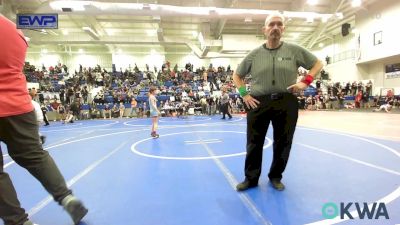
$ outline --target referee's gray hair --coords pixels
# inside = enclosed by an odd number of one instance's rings
[[[275,11],[273,12],[267,16],[267,17],[265,21],[264,25],[267,25],[269,23],[271,19],[275,17],[279,17],[281,18],[283,23],[285,22],[285,18],[283,14],[278,11]]]

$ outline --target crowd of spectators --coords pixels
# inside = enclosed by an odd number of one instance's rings
[[[339,109],[354,109],[367,108],[365,109],[374,108],[378,108],[382,105],[389,104],[396,108],[400,108],[400,97],[394,95],[393,91],[389,90],[381,95],[372,95],[373,82],[370,80],[366,82],[359,81],[349,82],[334,82],[327,80],[317,79],[313,84],[315,88],[315,95],[302,93],[298,96],[299,104],[301,109],[314,110]]]
[[[225,90],[229,95],[229,109],[231,113],[244,113],[243,103],[232,82],[232,71],[230,67],[214,67],[211,63],[207,68],[203,67],[195,69],[191,63],[187,63],[184,68],[178,70],[178,64],[173,67],[167,61],[159,69],[155,67],[151,70],[147,64],[142,71],[136,64],[133,68],[108,71],[99,65],[93,68],[80,65],[78,70],[71,73],[66,65],[59,64],[48,68],[43,66],[39,69],[26,62],[24,69],[28,82],[39,84],[37,100],[43,107],[47,106],[48,111],[54,111],[58,115],[55,119],[65,121],[70,114],[77,118],[111,118],[134,117],[145,117],[148,113],[147,95],[150,86],[158,87],[158,106],[163,116],[177,116],[189,113],[199,115],[211,115],[219,113],[221,91]],[[334,83],[319,79],[312,83],[312,87],[298,95],[299,104],[301,109],[312,110],[375,107],[388,103],[398,107],[399,99],[389,93],[383,100],[380,96],[370,97],[372,93],[372,82],[364,83],[360,82]],[[299,70],[299,78],[304,72]],[[246,82],[251,83],[251,75]]]
[[[131,116],[143,117],[148,113],[147,93],[150,86],[158,87],[158,103],[163,116],[173,116],[180,113],[187,113],[191,108],[197,114],[214,114],[219,112],[220,98],[220,92],[225,89],[230,95],[230,110],[235,113],[243,112],[243,105],[234,87],[231,79],[233,71],[228,67],[215,67],[211,65],[194,70],[191,63],[186,64],[184,69],[178,70],[177,64],[172,68],[168,61],[162,65],[160,71],[155,68],[151,72],[146,64],[146,71],[142,71],[136,66],[132,69],[108,71],[99,65],[93,68],[85,68],[80,65],[79,70],[71,73],[65,65],[59,64],[54,67],[37,69],[27,63],[24,69],[28,82],[39,83],[39,87],[37,101],[48,106],[49,110],[58,112],[59,116],[57,119],[64,119],[70,110],[75,117],[104,118]],[[86,114],[82,114],[82,109]]]

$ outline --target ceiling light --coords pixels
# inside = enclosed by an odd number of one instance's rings
[[[62,31],[63,35],[68,35],[69,33],[70,32],[66,29],[65,29],[63,30]]]
[[[79,49],[78,52],[79,53],[81,54],[85,52],[84,51],[83,49]]]
[[[300,34],[301,33],[292,33],[292,37],[295,39],[299,38]]]
[[[352,7],[357,7],[361,6],[361,0],[352,0],[352,4],[351,2]]]
[[[48,30],[48,34],[49,33],[53,35],[57,36],[60,35],[52,30]]]
[[[42,49],[41,52],[43,54],[47,54],[48,52],[48,50],[46,49]]]
[[[325,16],[323,16],[322,18],[321,16],[321,20],[324,24],[325,23],[328,21],[329,17]]]
[[[89,27],[82,27],[83,30],[90,35],[93,39],[97,40],[101,39],[99,37],[99,34],[96,33],[96,31]]]
[[[159,41],[162,42],[164,41],[164,37],[163,30],[162,28],[158,28],[157,31],[157,36]]]
[[[155,36],[157,34],[157,30],[146,30],[147,35],[150,36]]]
[[[217,8],[215,7],[209,7],[209,13],[212,14],[216,14],[217,12]]]
[[[60,10],[61,12],[63,8],[70,8],[72,12],[73,11],[83,11],[85,10],[85,6],[92,4],[92,2],[88,1],[70,1],[65,0],[61,1],[54,1],[49,3],[51,8],[55,10]]]
[[[205,43],[204,38],[201,31],[200,33],[199,31],[198,40],[199,40],[201,49],[203,49],[205,47]]]
[[[146,3],[144,3],[142,9],[145,10],[150,10],[151,9],[150,4]]]
[[[319,43],[319,45],[317,45],[321,48],[324,47],[324,43]]]
[[[246,17],[244,20],[245,23],[251,23],[252,22],[252,18],[250,17]]]
[[[307,3],[310,5],[316,5],[318,2],[318,0],[307,0]]]
[[[110,36],[113,36],[115,34],[115,30],[113,29],[105,29],[106,33]]]

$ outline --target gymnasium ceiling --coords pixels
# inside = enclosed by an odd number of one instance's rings
[[[263,41],[262,27],[267,13],[272,10],[277,10],[292,15],[287,22],[284,39],[301,45],[310,49],[317,47],[319,43],[324,43],[341,33],[341,24],[350,23],[354,27],[356,13],[360,10],[368,10],[369,5],[377,0],[362,0],[361,7],[352,7],[351,0],[318,0],[316,5],[309,5],[306,0],[160,0],[139,0],[135,1],[119,0],[74,1],[16,0],[0,0],[0,12],[14,21],[17,13],[59,13],[58,29],[48,30],[23,30],[32,48],[37,50],[47,48],[62,52],[74,52],[81,48],[88,52],[94,52],[99,51],[113,53],[148,53],[152,49],[159,52],[167,53],[186,54],[192,52],[201,57],[210,57],[209,52],[221,52],[221,38],[226,35],[250,35]],[[300,12],[314,12],[314,20],[310,21]],[[246,9],[242,11],[230,11],[223,15],[220,8],[235,9]],[[70,8],[73,12],[62,12],[61,7]],[[242,53],[241,52],[222,52],[226,55]],[[203,36],[204,43],[199,42],[199,33]],[[89,27],[94,33],[86,30],[82,27]],[[188,7],[201,7],[194,10]],[[324,22],[322,17],[327,17]]]

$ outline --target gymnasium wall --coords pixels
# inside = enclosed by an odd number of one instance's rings
[[[332,63],[325,66],[325,70],[330,74],[330,78],[334,81],[344,82],[358,80],[367,80],[372,79],[377,90],[381,88],[395,88],[395,94],[400,94],[400,78],[387,79],[385,76],[385,65],[391,63],[400,63],[400,53],[399,34],[396,23],[398,21],[400,12],[400,1],[394,0],[387,0],[384,5],[379,1],[371,5],[366,9],[359,12],[356,16],[356,23],[349,35],[343,38],[341,34],[333,36],[326,46],[322,48],[316,48],[312,50],[319,58],[325,62],[325,57],[329,56]]]

